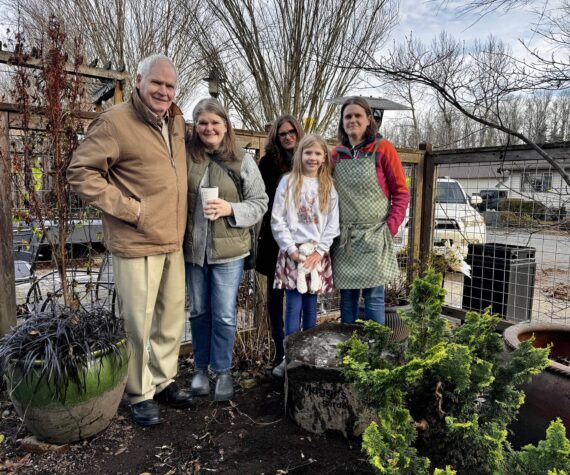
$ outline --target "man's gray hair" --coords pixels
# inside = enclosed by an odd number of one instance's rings
[[[165,55],[161,54],[154,54],[145,58],[140,61],[137,67],[137,74],[144,78],[150,71],[152,67],[156,62],[161,61],[165,61],[171,65],[177,77],[177,69],[175,65],[170,58]]]

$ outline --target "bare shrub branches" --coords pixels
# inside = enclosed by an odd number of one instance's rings
[[[34,38],[41,38],[47,30],[47,19],[54,15],[65,24],[66,30],[70,36],[80,36],[86,40],[82,46],[82,53],[86,59],[86,65],[97,59],[98,67],[112,67],[116,69],[126,69],[134,79],[138,62],[143,58],[154,53],[161,53],[170,57],[178,69],[177,102],[182,107],[191,101],[194,89],[201,76],[200,71],[195,66],[195,40],[191,35],[190,23],[196,20],[195,7],[183,0],[163,0],[159,2],[148,0],[18,0],[17,5],[7,0],[1,1],[14,18],[14,24],[19,17],[27,36]],[[65,45],[67,51],[71,54],[73,50],[73,41],[68,41]]]
[[[300,118],[306,117],[315,118],[315,130],[324,130],[335,114],[334,106],[325,104],[327,98],[344,95],[357,77],[367,55],[375,53],[394,24],[396,11],[393,0],[326,0],[318,2],[310,0],[299,2],[268,0],[257,2],[237,0],[207,0],[204,4],[201,21],[193,24],[199,28],[195,35],[200,40],[196,45],[202,57],[200,64],[204,70],[216,70],[222,78],[221,91],[224,98],[240,115],[246,127],[262,130],[265,123],[284,113],[289,113]],[[353,67],[337,69],[339,62]],[[211,13],[212,17],[204,18],[205,12]]]
[[[535,91],[543,89],[527,77],[526,72],[510,54],[500,40],[490,37],[486,43],[476,42],[472,50],[467,49],[464,44],[443,33],[429,48],[410,37],[378,61],[370,56],[367,70],[385,78],[424,85],[436,93],[438,98],[468,118],[487,127],[496,129],[530,146],[556,170],[570,187],[570,177],[555,159],[533,140],[522,132],[518,124],[511,124],[506,121],[505,107],[518,93]]]
[[[43,42],[31,47],[26,44],[21,34],[17,34],[14,42],[15,60],[19,64],[13,76],[12,95],[20,110],[20,121],[18,134],[13,140],[11,146],[11,156],[3,156],[9,170],[13,172],[14,187],[20,200],[17,218],[25,221],[46,239],[52,250],[52,256],[60,278],[65,306],[69,308],[77,307],[67,277],[67,238],[73,229],[71,191],[66,179],[66,171],[83,129],[80,113],[84,93],[78,70],[83,60],[77,52],[74,61],[76,74],[68,74],[66,67],[68,56],[64,49],[66,34],[56,17],[51,17],[48,23],[46,35]],[[33,70],[25,67],[24,63],[32,54],[32,50],[41,52],[42,69]],[[57,230],[55,235],[47,231],[53,225]],[[76,53],[81,45],[76,40]]]

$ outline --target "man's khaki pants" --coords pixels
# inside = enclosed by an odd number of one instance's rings
[[[137,258],[126,258],[113,256],[113,269],[119,304],[120,314],[123,319],[129,342],[130,355],[126,390],[131,405],[151,398],[171,383],[176,375],[179,350],[185,319],[185,288],[184,261],[182,250],[177,252]]]

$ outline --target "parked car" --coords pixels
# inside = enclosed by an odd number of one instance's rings
[[[486,189],[478,191],[479,196],[481,197],[482,201],[477,207],[479,211],[489,211],[493,210],[498,211],[503,200],[507,199],[508,195],[508,190],[492,189]]]
[[[463,255],[467,255],[468,243],[486,243],[486,227],[483,216],[474,208],[481,204],[482,198],[477,195],[472,195],[469,199],[459,181],[446,177],[437,179],[437,184],[435,204],[434,245],[444,247],[447,243],[458,248]],[[406,217],[394,239],[396,247],[403,247],[407,246],[409,208]]]

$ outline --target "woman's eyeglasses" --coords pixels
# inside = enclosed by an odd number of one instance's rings
[[[296,137],[297,133],[295,129],[292,129],[290,130],[278,133],[278,136],[281,138],[286,138],[287,136]]]

